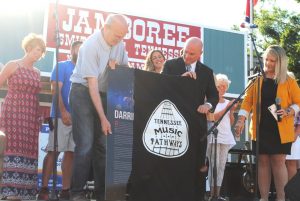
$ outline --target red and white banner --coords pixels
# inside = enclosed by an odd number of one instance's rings
[[[129,31],[124,39],[128,53],[130,64],[136,68],[142,68],[144,64],[144,60],[148,52],[153,49],[158,49],[162,50],[167,59],[170,59],[178,56],[187,38],[194,36],[201,37],[201,27],[157,20],[128,15],[125,15],[128,17]],[[73,41],[80,40],[84,41],[85,39],[95,31],[100,30],[103,25],[108,14],[110,13],[102,11],[63,5],[58,5],[58,22],[60,41],[60,48],[61,52],[68,52]],[[49,5],[47,27],[46,25],[47,47],[52,48],[56,48],[55,39],[56,20],[54,16],[55,13],[56,5],[52,3]],[[60,59],[66,59],[66,54],[64,55],[60,55]]]

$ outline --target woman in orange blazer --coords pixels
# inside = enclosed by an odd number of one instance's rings
[[[277,201],[284,201],[285,199],[284,187],[288,180],[287,167],[286,169],[285,162],[286,154],[290,154],[291,145],[294,140],[294,116],[299,112],[300,104],[300,90],[296,81],[287,75],[288,58],[287,57],[284,49],[277,45],[271,45],[266,50],[263,57],[264,61],[264,70],[266,77],[265,79],[260,79],[261,101],[260,109],[262,110],[259,119],[259,142],[258,165],[258,179],[259,191],[261,195],[260,201],[268,201],[269,190],[271,181],[271,173],[273,173],[275,186],[277,194]],[[253,80],[254,84],[249,89],[246,93],[238,115],[238,120],[235,126],[236,135],[239,137],[244,127],[245,121],[251,111],[253,112],[249,130],[253,144],[253,150],[256,150],[256,104],[258,100],[257,93],[257,80]],[[277,115],[281,116],[282,120],[281,121],[277,121],[268,109],[271,105],[275,104],[275,99],[279,100],[282,109],[277,110]]]

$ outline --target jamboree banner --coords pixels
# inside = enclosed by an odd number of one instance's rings
[[[144,65],[144,60],[150,50],[157,49],[162,51],[167,59],[178,57],[180,54],[180,50],[182,49],[187,38],[194,36],[201,37],[201,27],[152,19],[130,15],[126,15],[128,22],[129,30],[124,40],[129,59],[130,66],[135,68],[142,69]],[[96,31],[99,31],[104,24],[106,17],[111,13],[98,10],[59,4],[57,7],[59,15],[58,16],[58,21],[60,48],[60,59],[66,59],[72,42],[79,40],[84,41],[89,36]],[[54,3],[50,3],[45,23],[45,34],[47,38],[47,47],[54,50],[56,46],[55,39],[56,38],[54,30],[56,30],[56,20],[53,16],[53,13],[56,13],[56,6]]]

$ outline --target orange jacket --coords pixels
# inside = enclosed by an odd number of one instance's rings
[[[295,79],[288,77],[286,81],[283,83],[278,84],[277,91],[277,97],[281,99],[281,106],[284,110],[289,107],[293,108],[296,115],[300,108],[300,90],[298,85]],[[253,85],[247,90],[243,101],[241,107],[239,114],[247,117],[251,110],[253,113],[249,129],[249,131],[252,140],[256,140],[256,113],[257,91],[257,78]],[[282,143],[294,142],[294,116],[288,116],[283,118],[281,122],[277,122],[279,130],[281,142]],[[260,91],[261,89],[263,79],[261,77],[260,82]]]

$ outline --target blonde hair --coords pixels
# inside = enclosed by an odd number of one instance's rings
[[[24,37],[24,39],[22,41],[22,47],[26,54],[29,51],[27,50],[34,48],[38,46],[41,47],[43,54],[44,55],[46,51],[46,44],[42,36],[34,33],[31,33]]]
[[[275,72],[275,76],[274,78],[277,83],[282,83],[286,81],[287,80],[288,62],[288,58],[284,49],[281,47],[277,45],[272,45],[268,47],[264,53],[263,58],[265,59],[269,55],[274,56],[276,59]]]
[[[151,50],[150,53],[149,51],[145,60],[145,64],[143,70],[148,71],[155,72],[155,67],[153,63],[152,58],[153,53],[157,52],[161,54],[164,60],[166,60],[164,55],[162,51],[160,50]]]
[[[224,74],[217,74],[215,77],[216,86],[218,86],[222,83],[225,83],[227,85],[227,89],[228,89],[231,82],[231,80],[229,80],[228,76]]]

